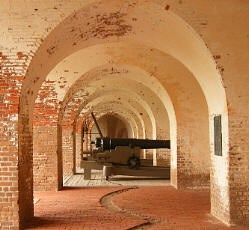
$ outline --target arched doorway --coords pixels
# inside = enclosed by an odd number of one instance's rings
[[[19,135],[21,142],[19,153],[20,175],[26,175],[27,180],[20,176],[20,181],[26,193],[20,192],[20,215],[22,220],[32,215],[32,170],[27,170],[26,166],[31,164],[32,152],[32,115],[35,99],[42,84],[52,69],[67,57],[79,50],[83,49],[87,52],[93,48],[113,51],[107,46],[112,43],[114,48],[130,48],[123,55],[117,56],[117,52],[113,54],[105,52],[103,56],[99,55],[99,61],[110,61],[106,59],[100,59],[106,56],[110,57],[118,63],[129,63],[143,68],[148,76],[156,78],[163,87],[159,88],[152,84],[150,88],[155,92],[160,93],[168,115],[170,128],[170,138],[172,142],[171,162],[172,168],[172,184],[177,187],[190,187],[195,184],[184,184],[187,178],[198,174],[191,162],[200,159],[195,158],[196,152],[201,153],[207,152],[204,156],[210,156],[210,150],[206,150],[213,145],[213,115],[218,114],[222,115],[222,131],[224,135],[222,142],[224,147],[224,157],[226,157],[228,140],[227,129],[227,113],[224,89],[221,83],[219,74],[208,50],[197,34],[173,13],[161,14],[161,8],[157,8],[157,4],[147,3],[140,7],[128,6],[129,12],[124,8],[125,13],[119,11],[119,3],[111,2],[106,2],[100,8],[94,4],[84,7],[57,27],[46,39],[40,47],[31,63],[23,85],[19,118],[20,128],[23,132]],[[77,77],[77,73],[76,76],[68,81],[61,79],[56,82],[45,82],[49,84],[55,83],[54,88],[57,93],[58,99],[64,97],[63,90],[56,91],[57,87],[64,84],[64,89],[72,85]],[[168,69],[177,70],[169,64],[180,65],[183,71],[181,75],[164,75],[167,68],[161,68],[168,63]],[[218,180],[212,181],[215,192],[212,195],[214,199],[219,199],[219,195],[224,191],[219,191],[219,186],[222,182]],[[134,46],[140,59],[132,61],[133,49]],[[149,10],[147,19],[141,16],[143,11]],[[80,23],[85,16],[88,20],[89,25]],[[95,64],[90,63],[84,71],[94,68]],[[68,34],[68,26],[78,28]],[[92,30],[104,25],[105,29],[100,31]],[[191,83],[187,84],[181,84],[184,78]],[[154,27],[157,20],[161,21],[158,27]],[[59,150],[61,139],[56,142]],[[88,12],[92,14],[94,18],[88,17]],[[146,59],[142,57],[141,53],[145,54]],[[155,55],[156,59],[148,58]],[[210,138],[207,132],[210,128]],[[56,186],[60,187],[60,180]],[[204,165],[206,160],[201,159]],[[193,104],[197,110],[192,109]],[[60,107],[55,107],[55,112]],[[204,141],[197,142],[200,138]],[[54,130],[58,126],[54,124]],[[192,59],[188,58],[191,53]],[[150,31],[154,32],[152,37]],[[61,159],[58,159],[58,166]],[[213,165],[215,169],[218,165]],[[117,26],[112,27],[113,23]],[[184,36],[185,40],[181,41]],[[141,26],[144,30],[140,30]]]

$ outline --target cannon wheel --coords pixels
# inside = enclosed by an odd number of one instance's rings
[[[132,169],[138,169],[140,166],[140,159],[138,157],[134,156],[133,156],[129,158],[127,163],[129,168]]]

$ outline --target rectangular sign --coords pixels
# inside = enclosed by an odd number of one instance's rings
[[[222,130],[221,119],[221,115],[218,115],[214,117],[214,154],[218,156],[222,156]]]

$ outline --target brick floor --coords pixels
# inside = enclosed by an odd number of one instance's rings
[[[171,229],[194,230],[226,230],[233,229],[240,230],[249,228],[237,227],[229,228],[210,215],[210,194],[209,190],[177,190],[170,186],[163,187],[145,187],[137,189],[133,189],[113,197],[113,202],[121,208],[123,208],[132,213],[135,213],[142,216],[147,217],[157,223],[151,226],[149,229],[160,229],[167,230]]]
[[[115,229],[119,230],[126,229],[160,229],[164,230],[173,229],[208,229],[206,230],[216,229],[220,230],[231,229],[241,230],[246,228],[239,227],[233,228],[228,228],[209,215],[210,206],[208,190],[189,190],[179,191],[169,186],[163,187],[141,187],[115,194],[114,193],[125,187],[109,187],[75,188],[68,188],[58,192],[39,192],[35,193],[35,200],[38,201],[35,205],[35,219],[27,224],[29,229],[87,229],[91,230],[96,229],[103,230],[108,229]],[[116,206],[122,211],[116,211],[111,207],[106,208],[104,204],[100,202],[101,198],[107,194],[113,193],[112,196],[106,196],[111,206]]]
[[[117,188],[70,188],[57,192],[39,192],[35,193],[35,200],[39,200],[35,205],[35,217],[33,221],[26,224],[28,225],[27,229],[87,229],[91,230],[96,229],[104,230],[115,229],[117,230],[130,228],[144,222],[138,219],[127,217],[120,214],[116,214],[108,210],[100,204],[101,197],[108,193],[109,193],[120,189],[116,187]]]

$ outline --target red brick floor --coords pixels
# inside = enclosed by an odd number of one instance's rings
[[[163,187],[142,187],[133,189],[112,195],[106,197],[108,202],[100,202],[101,198],[107,194],[123,189],[124,187],[105,188],[101,187],[83,188],[70,188],[57,192],[39,192],[35,193],[35,198],[39,200],[35,206],[35,219],[28,224],[28,229],[87,229],[91,230],[95,229],[100,230],[115,229],[119,230],[126,229],[161,229],[165,230],[172,229],[205,229],[209,230],[214,229],[220,230],[231,229],[241,230],[246,228],[239,227],[229,228],[225,226],[209,215],[210,206],[209,201],[209,190],[188,190],[180,191],[168,186]]]
[[[170,186],[164,187],[146,187],[138,189],[133,189],[113,197],[113,202],[121,208],[128,210],[133,213],[147,217],[158,223],[153,225],[148,229],[158,229],[167,230],[171,229],[196,230],[214,230],[212,229],[222,230],[237,229],[235,230],[249,229],[244,227],[228,227],[224,225],[215,218],[210,215],[210,195],[209,190],[177,190]]]
[[[35,193],[35,199],[39,199],[38,203],[35,206],[35,217],[33,221],[28,224],[28,229],[87,229],[91,230],[96,229],[105,230],[115,229],[117,230],[130,228],[144,222],[138,219],[127,217],[120,214],[116,214],[102,206],[100,202],[101,197],[108,193],[121,189],[119,187],[111,188],[98,188],[87,188],[70,188],[57,192],[39,192]]]

